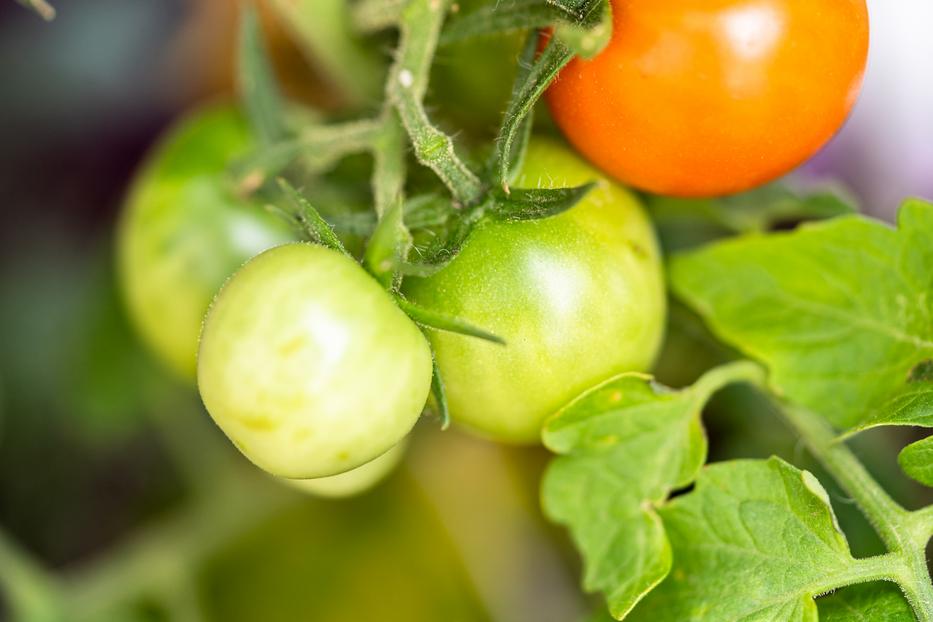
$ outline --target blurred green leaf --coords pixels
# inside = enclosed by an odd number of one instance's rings
[[[272,66],[266,51],[261,28],[255,7],[251,4],[244,3],[242,7],[239,49],[239,83],[240,93],[255,133],[263,144],[272,144],[281,140],[285,137],[284,107]]]

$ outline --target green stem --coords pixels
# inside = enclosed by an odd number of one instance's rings
[[[384,65],[377,50],[363,44],[353,31],[346,0],[272,0],[271,5],[280,16],[282,25],[294,34],[296,39],[314,67],[323,72],[328,82],[335,87],[345,101],[355,107],[367,107],[378,100],[378,86],[384,80]]]
[[[380,134],[375,142],[373,151],[374,163],[372,185],[376,214],[380,219],[392,205],[403,200],[406,176],[405,141],[405,131],[395,110],[390,108],[385,111]]]
[[[474,203],[482,197],[484,188],[480,180],[456,154],[452,139],[430,122],[422,104],[439,35],[450,0],[412,0],[403,13],[400,28],[401,34],[396,61],[392,68],[386,87],[387,100],[397,109],[411,140],[416,157],[420,163],[432,169],[447,186],[456,200],[463,205]]]
[[[0,586],[3,590],[12,611],[18,619],[40,622],[51,622],[61,619],[61,612],[59,607],[60,595],[55,579],[13,541],[4,531],[0,529]]]
[[[840,573],[824,577],[820,584],[813,587],[813,592],[817,595],[824,594],[843,587],[864,583],[878,581],[887,581],[896,582],[900,581],[903,573],[904,566],[902,557],[894,552],[863,559],[857,559],[851,563]]]
[[[805,409],[782,403],[780,410],[784,417],[800,435],[814,455],[858,505],[890,551],[902,560],[902,570],[897,579],[920,622],[933,622],[933,589],[927,564],[925,550],[927,541],[923,533],[916,528],[916,519],[893,500],[868,472],[862,464],[844,443],[838,440],[835,430],[822,417]]]
[[[305,170],[310,173],[322,172],[331,168],[342,158],[348,155],[374,149],[383,132],[383,121],[378,119],[364,119],[331,125],[312,125],[303,130],[297,138],[286,140],[261,149],[236,164],[234,173],[238,190],[241,195],[249,195],[300,157]]]

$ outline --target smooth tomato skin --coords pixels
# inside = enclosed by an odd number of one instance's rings
[[[427,399],[432,377],[432,358],[426,338],[374,279],[353,260],[337,252],[312,244],[295,243],[272,248],[252,259],[226,283],[212,305],[203,327],[198,358],[198,384],[203,402],[216,423],[250,460],[273,475],[293,479],[319,478],[343,473],[379,457],[404,438],[418,420]]]
[[[295,489],[314,496],[332,498],[343,498],[360,494],[374,487],[389,475],[398,465],[404,455],[406,443],[403,441],[380,456],[364,464],[346,472],[328,477],[312,479],[290,479],[282,480]]]
[[[595,164],[625,183],[659,194],[682,196],[713,196],[733,193],[755,187],[788,172],[818,151],[841,126],[857,98],[866,64],[869,39],[869,24],[865,0],[612,0],[614,36],[605,50],[592,60],[575,59],[563,69],[545,95],[554,118],[572,144]]]
[[[245,153],[253,144],[246,122],[232,105],[216,105],[195,111],[170,129],[146,160],[132,184],[119,224],[117,248],[121,286],[130,314],[138,330],[152,350],[180,376],[194,381],[198,337],[205,312],[222,284],[249,258],[268,248],[295,239],[295,234],[284,221],[266,212],[261,206],[234,198],[223,176],[232,159]]]
[[[430,337],[446,389],[451,419],[488,437],[505,442],[526,443],[538,442],[543,421],[580,393],[618,372],[646,370],[651,364],[662,340],[666,306],[662,266],[654,232],[639,202],[624,188],[607,180],[563,145],[538,137],[533,140],[516,187],[556,187],[600,180],[600,184],[572,209],[560,215],[539,221],[514,223],[486,222],[473,231],[458,256],[445,268],[429,278],[405,280],[405,293],[417,304],[465,319],[507,340],[504,346],[454,334],[431,331]]]

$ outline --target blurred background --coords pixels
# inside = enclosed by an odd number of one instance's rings
[[[374,491],[352,500],[317,500],[282,486],[251,467],[214,428],[191,388],[169,376],[141,347],[125,316],[112,265],[114,226],[130,176],[158,135],[180,112],[205,99],[233,96],[237,3],[230,0],[60,0],[56,20],[47,24],[11,0],[0,0],[0,207],[0,532],[0,620],[14,620],[11,600],[34,602],[35,620],[55,620],[57,603],[66,602],[91,620],[344,621],[571,621],[583,616],[595,604],[578,590],[579,563],[564,533],[546,523],[538,507],[538,480],[548,458],[542,450],[505,448],[450,431],[442,434],[432,419],[421,422],[402,468]],[[829,178],[849,184],[868,213],[891,221],[900,197],[933,194],[933,72],[923,70],[933,58],[933,4],[927,0],[871,0],[873,40],[865,91],[849,123],[835,141],[796,174],[803,179]],[[479,134],[494,128],[510,78],[490,79],[488,67],[505,66],[495,54],[514,54],[514,40],[442,52],[431,91],[450,126],[469,125]],[[709,412],[713,458],[781,454],[809,467],[796,441],[741,388],[717,397]],[[325,111],[378,106],[378,95],[342,91],[331,60],[297,48],[268,8],[261,13],[278,72],[289,94]],[[673,385],[687,383],[702,369],[727,355],[675,308],[677,323],[657,372]],[[866,458],[908,506],[921,503],[923,493],[899,477],[893,456],[907,438],[897,431],[865,435]],[[855,553],[872,554],[878,545],[860,518],[843,508],[841,519],[851,530]],[[353,70],[363,71],[369,58],[385,61],[385,39],[362,51]]]

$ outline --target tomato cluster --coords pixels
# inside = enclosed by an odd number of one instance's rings
[[[562,188],[597,183],[568,211],[536,220],[510,220],[482,215],[483,203],[450,207],[481,210],[452,260],[438,270],[388,280],[332,243],[329,247],[300,241],[299,231],[235,192],[225,174],[233,161],[256,147],[245,122],[232,106],[214,106],[187,117],[158,146],[133,184],[120,229],[119,250],[126,301],[144,338],[172,368],[196,381],[208,412],[241,452],[262,469],[318,494],[337,495],[359,491],[384,476],[400,458],[403,444],[431,397],[457,423],[488,438],[513,443],[537,443],[544,421],[581,393],[616,374],[649,369],[663,338],[666,304],[662,262],[653,229],[636,196],[548,137],[533,137],[513,185],[519,188]],[[864,67],[867,44],[867,18],[863,0],[672,0],[613,0],[613,37],[607,48],[592,60],[573,59],[546,93],[555,121],[575,146],[608,173],[636,187],[673,196],[732,193],[776,177],[811,154],[832,135],[852,105]],[[498,337],[505,345],[414,322],[419,313],[465,321]]]

